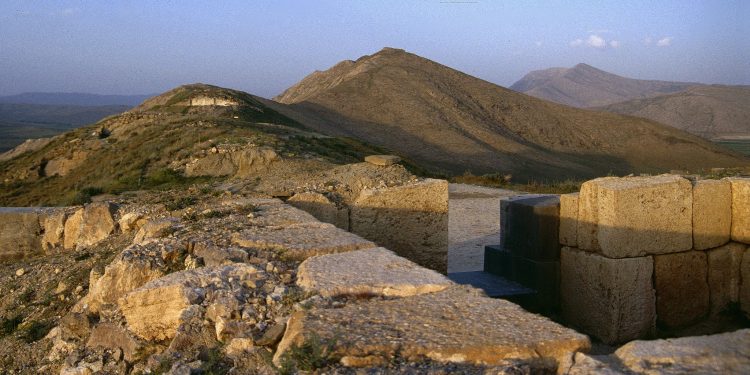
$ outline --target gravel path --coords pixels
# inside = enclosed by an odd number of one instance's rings
[[[500,218],[500,198],[523,194],[512,190],[492,188],[463,184],[449,184],[449,236],[448,273],[483,270],[483,253],[485,245],[495,245],[499,243]]]

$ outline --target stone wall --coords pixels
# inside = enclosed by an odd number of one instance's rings
[[[231,99],[215,97],[210,97],[205,96],[192,98],[191,97],[189,105],[192,106],[235,106],[240,104],[236,101]]]
[[[560,297],[563,316],[568,322],[608,343],[617,343],[650,336],[658,326],[669,329],[692,325],[739,304],[744,313],[750,317],[750,254],[750,178],[690,181],[674,174],[652,177],[600,178],[583,183],[580,193],[561,196],[560,202],[559,242],[564,246],[560,254],[561,264]]]

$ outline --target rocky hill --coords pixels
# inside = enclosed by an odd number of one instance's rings
[[[529,95],[562,104],[582,108],[606,105],[628,100],[678,92],[698,84],[692,83],[632,79],[609,73],[586,64],[581,63],[571,68],[553,68],[531,72],[515,83],[509,88]]]
[[[681,92],[649,98],[631,100],[597,108],[606,111],[646,118],[681,129],[702,137],[711,139],[718,138],[734,138],[750,136],[750,86],[703,85],[691,87]]]
[[[54,137],[26,143],[0,157],[0,206],[53,205],[83,203],[91,196],[104,193],[117,194],[127,191],[155,188],[164,189],[217,179],[240,177],[248,179],[247,184],[264,185],[282,191],[311,181],[310,174],[330,169],[337,164],[361,161],[365,155],[383,153],[383,149],[373,148],[355,140],[329,137],[309,131],[297,122],[271,109],[251,94],[201,84],[180,87],[150,99],[134,109],[105,119],[93,125],[82,127]]]
[[[648,120],[572,108],[533,98],[473,77],[402,50],[386,48],[378,53],[352,61],[345,61],[324,72],[315,72],[267,104],[277,110],[318,131],[332,135],[353,137],[394,150],[437,172],[453,174],[469,171],[476,173],[512,173],[515,180],[583,178],[610,173],[654,172],[672,169],[746,165],[748,160],[694,136]]]

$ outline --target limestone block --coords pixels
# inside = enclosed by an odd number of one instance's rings
[[[743,329],[733,332],[704,336],[686,337],[662,340],[644,341],[635,341],[622,346],[613,354],[631,373],[644,374],[739,374],[745,374],[750,373],[750,329]]]
[[[86,347],[93,348],[101,347],[107,349],[113,350],[118,349],[122,351],[124,359],[129,362],[133,362],[137,357],[143,345],[127,331],[116,325],[111,323],[99,323],[93,330],[86,343]]]
[[[657,299],[657,317],[659,321],[670,327],[678,327],[687,325],[696,321],[705,316],[709,309],[709,288],[707,280],[707,257],[705,252],[699,251],[690,251],[679,253],[654,256],[654,276]]]
[[[733,241],[742,242],[750,245],[750,178],[729,178],[732,194],[732,210],[731,237]]]
[[[292,225],[281,227],[253,227],[234,234],[231,241],[240,247],[259,248],[277,251],[282,254],[285,258],[302,260],[312,256],[343,252],[376,247],[374,243],[363,239],[356,235],[345,231],[330,224],[317,222],[313,223]]]
[[[720,247],[706,252],[708,264],[708,281],[710,292],[710,307],[711,313],[716,314],[726,309],[730,303],[735,303],[739,301],[740,275],[740,268],[743,255],[747,246],[741,243],[733,242]]]
[[[27,256],[36,254],[41,252],[41,239],[40,210],[35,208],[0,208],[0,261],[18,260]]]
[[[118,222],[121,232],[125,233],[140,229],[147,221],[143,216],[143,214],[136,212],[130,212],[123,215]]]
[[[77,210],[66,219],[64,229],[64,238],[63,245],[64,249],[75,249],[81,230],[83,219],[84,211],[83,207]]]
[[[41,240],[42,249],[47,252],[57,247],[62,247],[64,239],[64,227],[67,214],[64,209],[55,209],[57,210],[52,210],[44,214],[41,219],[41,224],[44,229],[44,233]]]
[[[551,261],[559,259],[560,244],[559,239],[559,210],[560,200],[558,195],[535,195],[507,201],[506,218],[506,231],[503,237],[503,247],[511,251],[513,255],[539,261]]]
[[[370,155],[365,157],[364,161],[374,165],[383,166],[388,166],[393,165],[401,161],[400,157],[393,155]]]
[[[742,310],[746,317],[750,318],[750,247],[744,251],[741,263],[741,268],[740,272],[741,282],[739,294],[740,306]]]
[[[697,250],[702,250],[717,247],[725,244],[730,240],[731,218],[731,188],[730,183],[726,180],[699,180],[694,183],[693,190],[693,247]]]
[[[577,246],[578,207],[579,205],[579,193],[572,193],[570,194],[564,194],[560,196],[560,215],[559,240],[562,245],[573,247]]]
[[[649,335],[654,331],[656,314],[655,303],[655,293],[652,285],[653,261],[651,257],[616,259],[607,258],[600,255],[571,248],[564,247],[561,252],[561,305],[564,318],[574,326],[579,328],[584,332],[597,337],[607,344],[619,343]]]
[[[277,366],[292,347],[303,343],[314,334],[331,347],[330,358],[348,358],[344,363],[352,366],[374,363],[386,363],[397,357],[407,361],[418,361],[427,358],[441,362],[455,362],[471,364],[498,365],[512,359],[535,369],[551,362],[556,365],[577,351],[589,349],[590,343],[587,337],[541,316],[530,313],[509,301],[488,298],[478,290],[463,286],[455,286],[440,292],[424,294],[395,300],[383,300],[360,304],[348,305],[343,308],[303,311],[291,315],[286,332],[274,356]]]
[[[592,251],[600,250],[598,239],[598,212],[599,205],[598,201],[600,184],[609,181],[613,181],[619,179],[616,177],[604,177],[584,182],[581,186],[579,197],[578,222],[576,231],[578,247],[583,250]]]
[[[383,248],[375,248],[337,254],[318,256],[307,259],[300,265],[297,276],[297,284],[305,289],[319,292],[322,296],[351,295],[376,295],[405,297],[417,294],[429,293],[443,290],[453,284],[450,280],[435,271],[424,268]]]
[[[173,218],[161,218],[157,219],[153,219],[149,220],[139,229],[134,238],[133,243],[143,243],[149,239],[165,237],[169,233],[170,229],[174,227],[179,223],[179,219]]]
[[[579,352],[574,354],[573,364],[565,374],[568,375],[589,375],[593,374],[602,375],[621,375],[628,374],[628,370],[619,364],[616,359],[614,359],[610,356],[592,356]]]
[[[447,272],[448,232],[448,182],[443,180],[428,179],[403,186],[369,189],[364,189],[352,205],[350,213],[351,231],[363,237],[373,241],[420,265],[443,273]]]
[[[94,245],[105,239],[116,230],[116,225],[113,216],[116,210],[116,206],[107,202],[98,202],[87,205],[84,210],[81,222],[80,230],[77,241],[77,245],[85,247]]]
[[[277,199],[259,199],[251,200],[248,204],[254,206],[254,211],[248,218],[249,224],[254,226],[269,227],[280,227],[301,224],[310,224],[320,222],[314,216],[302,210],[283,203]]]
[[[323,222],[332,224],[341,229],[349,230],[349,209],[345,207],[338,207],[323,194],[315,192],[305,192],[296,194],[286,201],[287,203],[312,215],[317,219]]]
[[[593,250],[611,258],[621,258],[686,251],[692,248],[692,187],[689,181],[679,176],[662,175],[653,177],[629,177],[613,179],[598,179],[586,182],[582,188],[579,199],[579,245],[586,250]]]

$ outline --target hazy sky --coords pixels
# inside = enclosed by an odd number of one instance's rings
[[[217,0],[91,1],[1,0],[0,5],[0,96],[30,91],[87,92],[113,94],[157,93],[184,83],[204,82],[243,90],[271,98],[315,70],[324,70],[343,59],[354,59],[389,46],[404,49],[500,85],[509,86],[530,70],[586,63],[613,73],[638,78],[750,85],[750,1],[711,0],[707,1],[464,1],[239,1]]]

